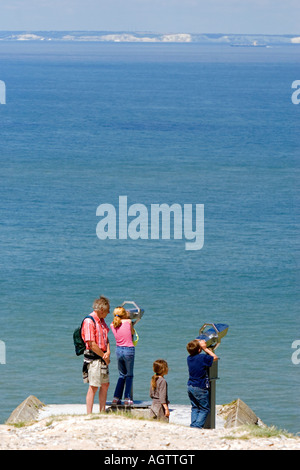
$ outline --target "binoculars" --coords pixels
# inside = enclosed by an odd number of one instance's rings
[[[228,331],[228,325],[220,323],[215,324],[211,323],[206,323],[200,328],[199,332],[199,336],[195,339],[201,340],[205,340],[208,348],[212,350],[215,350],[219,345],[221,343],[221,339],[226,336],[226,335]]]
[[[134,301],[124,301],[121,306],[122,307],[123,307],[128,311],[130,315],[130,319],[132,320],[133,325],[134,325],[139,321],[140,321],[144,313],[144,310],[139,307]],[[134,306],[131,308],[125,308],[125,305],[127,305],[130,304]]]

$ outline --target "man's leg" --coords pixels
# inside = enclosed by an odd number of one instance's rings
[[[91,414],[92,412],[94,400],[95,395],[98,388],[98,387],[93,386],[89,386],[88,391],[86,397],[87,414]]]
[[[99,402],[100,412],[105,411],[105,407],[106,403],[108,390],[109,386],[109,383],[103,383],[100,388],[99,391]]]

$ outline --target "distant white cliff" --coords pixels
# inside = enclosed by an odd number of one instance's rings
[[[24,31],[0,31],[0,41],[56,41],[65,42],[69,41],[84,42],[106,42],[147,43],[188,43],[211,44],[248,45],[263,45],[267,46],[278,45],[293,45],[300,44],[300,37],[295,35],[259,35],[227,34],[201,34],[179,33],[163,33],[141,32],[119,31],[114,32],[108,31],[38,31]]]

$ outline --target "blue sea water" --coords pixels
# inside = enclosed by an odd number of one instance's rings
[[[291,104],[292,82],[300,78],[300,47],[239,48],[185,44],[10,43],[0,42],[0,79],[6,82],[8,104],[0,106],[0,201],[1,207],[0,338],[6,345],[6,364],[0,364],[0,422],[4,422],[15,407],[32,393],[45,403],[85,403],[86,388],[81,379],[82,359],[75,356],[71,334],[86,313],[90,313],[93,300],[101,294],[110,297],[112,309],[125,300],[134,300],[146,310],[137,328],[140,338],[136,351],[134,399],[147,400],[153,361],[160,357],[168,361],[170,369],[167,378],[171,403],[189,404],[187,393],[186,343],[195,337],[204,322],[228,323],[230,330],[217,351],[220,358],[217,403],[222,404],[241,397],[265,423],[296,432],[300,431],[299,393],[300,366],[292,362],[292,343],[300,338],[298,302],[299,278],[299,199],[300,106]],[[205,243],[200,251],[185,251],[185,240],[98,240],[96,209],[100,204],[109,203],[118,208],[119,195],[127,195],[130,204],[205,204]],[[112,347],[110,400],[117,380],[114,339],[110,333]]]

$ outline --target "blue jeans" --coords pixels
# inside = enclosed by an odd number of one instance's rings
[[[210,410],[209,397],[209,390],[191,386],[192,385],[188,385],[188,395],[192,406],[191,413],[191,422],[190,427],[203,428],[208,414]]]
[[[135,352],[135,347],[123,347],[117,346],[116,350],[116,354],[118,363],[119,377],[115,390],[114,397],[121,399],[123,394],[124,387],[125,385],[125,389],[124,398],[132,398],[133,373]]]

